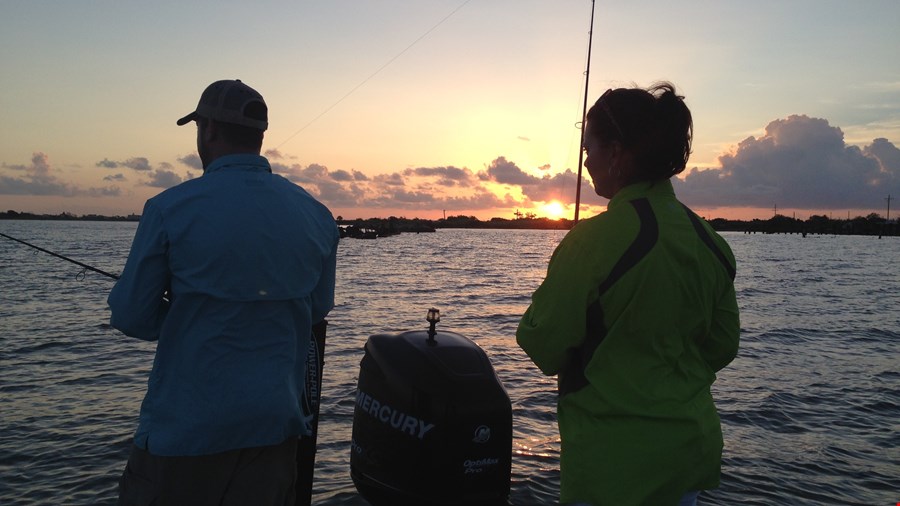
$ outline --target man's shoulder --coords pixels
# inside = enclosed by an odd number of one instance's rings
[[[169,188],[165,189],[155,196],[149,199],[149,201],[160,207],[164,207],[169,204],[178,200],[196,191],[201,183],[201,178],[189,179]]]

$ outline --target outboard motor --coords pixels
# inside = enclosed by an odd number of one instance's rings
[[[359,375],[351,445],[351,476],[361,496],[375,506],[507,505],[510,487],[512,439],[512,405],[485,352],[471,340],[457,333],[434,331],[440,316],[436,308],[428,311],[429,331],[410,331],[392,335],[371,335],[366,344]]]

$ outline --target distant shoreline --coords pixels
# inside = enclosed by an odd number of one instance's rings
[[[56,215],[42,214],[37,214],[10,210],[5,212],[0,212],[0,220],[21,220],[76,221],[123,221],[138,222],[140,219],[140,215],[131,214],[126,216],[108,216],[92,214],[84,215],[76,215],[71,213],[65,212]]]
[[[832,219],[825,216],[815,215],[804,221],[777,214],[767,220],[754,219],[749,221],[718,218],[707,220],[715,230],[748,233],[866,235],[880,235],[896,236],[900,231],[896,220],[886,220],[876,213],[872,213],[865,217],[860,216],[852,219]],[[431,232],[439,228],[567,230],[573,228],[573,220],[564,219],[554,220],[529,216],[515,219],[493,218],[484,222],[472,216],[453,216],[436,220],[396,217],[345,220],[339,215],[335,221],[342,227],[355,227],[377,231],[380,237],[401,233]],[[0,212],[0,220],[104,221],[109,222],[139,222],[140,215],[131,214],[126,216],[78,215],[66,212],[55,215],[10,211]]]

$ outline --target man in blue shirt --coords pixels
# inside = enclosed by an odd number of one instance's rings
[[[263,134],[268,125],[266,104],[260,94],[237,79],[213,82],[203,93],[196,109],[176,124],[197,123],[197,148],[205,170],[202,176],[164,191],[147,201],[121,278],[110,293],[111,325],[129,336],[158,342],[130,458],[120,483],[119,504],[192,504],[294,504],[297,437],[309,434],[311,413],[305,413],[301,403],[312,325],[322,321],[333,306],[338,230],[330,211],[299,186],[273,173],[266,158],[260,156]]]

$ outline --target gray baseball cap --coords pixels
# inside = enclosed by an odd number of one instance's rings
[[[209,85],[203,92],[195,111],[179,119],[176,123],[180,126],[202,117],[221,122],[235,124],[265,131],[268,127],[267,114],[267,107],[261,95],[257,91],[238,80],[220,80]]]

